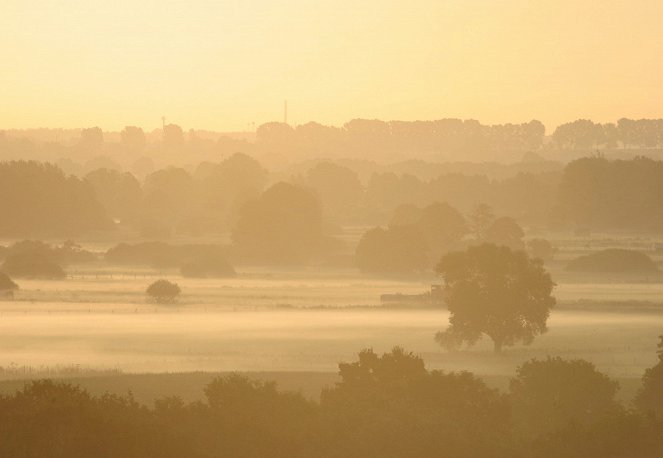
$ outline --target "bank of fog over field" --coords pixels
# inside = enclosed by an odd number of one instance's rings
[[[401,414],[430,419],[434,427],[459,420],[472,399],[482,399],[478,412],[492,418],[486,428],[501,434],[472,436],[472,421],[459,430],[455,456],[561,456],[561,444],[574,443],[574,450],[595,450],[613,427],[636,431],[611,444],[614,451],[635,450],[634,441],[643,437],[642,456],[658,456],[662,402],[658,340],[663,331],[663,202],[662,121],[621,119],[613,124],[576,120],[547,133],[542,123],[487,125],[468,120],[404,122],[355,119],[343,125],[265,123],[249,134],[188,130],[171,123],[150,133],[129,125],[120,132],[105,132],[98,128],[9,130],[0,135],[0,193],[4,200],[0,224],[0,391],[7,424],[15,424],[15,412],[41,406],[40,399],[81,402],[94,418],[109,404],[137,421],[158,422],[157,435],[168,434],[172,419],[184,422],[181,456],[223,450],[256,450],[241,438],[222,440],[213,432],[246,422],[285,456],[324,455],[344,438],[350,442],[343,456],[370,456],[346,425],[379,438],[385,431],[374,418],[386,418],[402,432]],[[404,439],[425,456],[433,438],[423,435]],[[275,410],[289,418],[277,432],[264,415]],[[100,428],[112,438],[116,427],[111,415]],[[220,406],[245,420],[221,419]],[[9,431],[6,450],[21,442]],[[550,422],[534,422],[537,412],[548,414]],[[69,425],[84,437],[88,427]],[[438,402],[434,415],[424,406]]]

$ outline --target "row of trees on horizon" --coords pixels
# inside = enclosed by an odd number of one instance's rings
[[[178,124],[170,124],[148,133],[138,126],[127,126],[119,133],[105,133],[98,127],[79,129],[29,129],[0,132],[0,157],[11,159],[45,157],[82,157],[130,155],[135,156],[149,152],[167,156],[187,155],[197,157],[242,152],[248,154],[298,160],[316,157],[357,157],[376,160],[419,157],[453,160],[512,162],[520,160],[524,153],[542,150],[589,151],[596,149],[649,149],[663,147],[663,119],[645,119],[635,120],[623,118],[614,123],[597,123],[583,119],[559,125],[547,140],[545,126],[538,120],[517,124],[486,125],[474,120],[446,119],[427,121],[390,121],[354,119],[339,127],[324,125],[314,122],[293,126],[278,122],[261,124],[254,133],[229,133],[190,130],[186,132]]]

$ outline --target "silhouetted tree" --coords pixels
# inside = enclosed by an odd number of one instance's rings
[[[618,384],[596,369],[592,363],[584,360],[565,360],[559,357],[549,357],[545,360],[533,359],[519,366],[514,377],[510,383],[510,397],[516,429],[528,438],[549,433],[562,428],[570,422],[585,426],[602,420],[619,412],[620,407],[615,398]]]
[[[355,257],[356,266],[362,271],[367,273],[388,274],[408,274],[421,272],[428,267],[428,247],[422,233],[414,226],[396,226],[385,229],[378,227],[370,230],[363,234],[356,248]]]
[[[93,151],[98,151],[101,147],[103,143],[103,133],[100,127],[93,127],[89,128],[81,129],[80,145],[84,147]]]
[[[17,161],[19,162],[0,162],[0,196],[2,196],[2,216],[0,220],[0,235],[13,237],[35,235],[50,236],[75,235],[95,230],[108,229],[112,225],[96,197],[90,184],[72,176],[67,177],[60,169],[50,164],[33,162]]]
[[[160,279],[149,285],[146,291],[147,295],[158,303],[170,303],[174,302],[181,292],[180,287],[176,284],[163,279]]]
[[[450,312],[449,327],[436,335],[436,339],[441,345],[452,348],[464,343],[474,344],[484,333],[493,340],[495,353],[499,353],[504,346],[510,346],[519,341],[529,345],[538,334],[546,332],[546,323],[551,309],[555,303],[555,298],[551,295],[554,284],[539,260],[529,258],[523,251],[514,251],[507,247],[486,244],[472,247],[463,252],[453,252],[442,257],[436,269],[437,273],[442,276],[445,293],[445,301]]]
[[[325,211],[336,217],[347,217],[349,213],[356,209],[363,197],[363,187],[356,173],[350,169],[330,162],[320,162],[308,171],[306,177],[306,185],[316,191]]]
[[[140,184],[132,174],[126,172],[124,173],[115,170],[105,169],[98,169],[89,173],[85,176],[85,180],[93,186],[96,197],[103,206],[108,215],[121,221],[134,220],[138,217],[142,195]]]
[[[469,216],[470,226],[474,234],[475,239],[478,241],[483,241],[487,230],[495,219],[492,208],[486,204],[482,203],[477,205]]]
[[[146,143],[146,139],[144,131],[140,127],[132,126],[126,126],[120,133],[121,141],[122,145],[129,151],[132,153],[137,153],[142,152],[145,148]]]
[[[499,245],[506,246],[514,250],[520,250],[524,248],[523,236],[525,235],[523,230],[513,218],[507,217],[501,217],[496,219],[486,228],[483,240],[488,243]]]
[[[164,127],[163,134],[163,139],[164,147],[168,150],[172,151],[176,151],[181,150],[184,144],[184,134],[182,129],[179,125],[173,124],[169,124]]]
[[[49,257],[41,253],[34,253],[26,252],[24,253],[10,254],[5,260],[0,269],[10,275],[17,277],[48,279],[64,279],[65,273],[61,266]]]
[[[304,189],[284,182],[280,182],[267,189],[259,198],[246,202],[241,209],[238,221],[232,233],[233,242],[243,259],[258,262],[284,264],[308,262],[328,250],[330,242],[323,234],[321,211],[320,205],[314,196]]]
[[[227,225],[228,219],[235,220],[241,206],[246,202],[259,196],[267,183],[268,173],[257,160],[245,154],[236,153],[218,164],[201,164],[196,171],[195,178],[199,181],[203,198],[208,209],[215,212],[215,216],[222,218]]]
[[[653,412],[658,416],[660,420],[663,420],[663,335],[659,336],[660,341],[658,345],[658,356],[659,362],[654,366],[646,370],[642,378],[642,385],[637,394],[635,400],[635,404],[638,409],[643,412]]]
[[[440,371],[427,371],[421,358],[396,346],[391,352],[379,355],[372,350],[362,350],[356,362],[339,364],[340,381],[333,388],[325,389],[321,397],[322,428],[327,439],[324,445],[329,457],[365,458],[426,457],[446,456],[461,457],[489,457],[511,456],[508,425],[508,405],[497,391],[487,388],[483,382],[468,373],[444,373]]]

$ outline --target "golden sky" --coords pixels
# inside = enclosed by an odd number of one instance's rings
[[[0,0],[0,129],[23,127],[77,127],[97,125],[111,131],[128,124],[151,129],[160,125],[161,115],[187,129],[242,130],[249,124],[281,119],[283,100],[288,99],[291,124],[312,120],[337,125],[356,117],[410,120],[450,117],[473,118],[486,123],[519,122],[540,118],[551,131],[558,123],[583,117],[608,122],[623,117],[663,117],[663,1],[659,0],[257,0],[174,1],[126,0]]]

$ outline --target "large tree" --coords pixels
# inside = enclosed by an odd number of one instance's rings
[[[499,353],[504,346],[511,346],[520,341],[528,345],[538,335],[547,331],[546,322],[556,299],[551,295],[554,284],[540,260],[529,258],[524,251],[514,251],[507,247],[488,244],[469,247],[466,251],[449,253],[441,258],[436,270],[443,278],[445,298],[450,314],[449,320],[450,326],[444,331],[437,334],[436,339],[443,347],[454,348],[465,342],[471,345],[476,343],[484,333],[493,340],[495,353]]]
[[[587,426],[607,418],[619,412],[620,408],[615,398],[618,387],[618,383],[596,369],[592,363],[581,359],[565,360],[559,357],[549,358],[545,360],[534,359],[526,362],[517,369],[515,377],[510,380],[510,397],[512,420],[518,433],[530,438],[562,429],[571,422],[579,426]]]
[[[267,189],[259,198],[246,202],[241,208],[238,220],[232,233],[233,243],[240,257],[246,262],[253,262],[273,264],[294,264],[305,263],[325,253],[334,241],[324,235],[320,204],[314,195],[303,188],[281,181]]]

